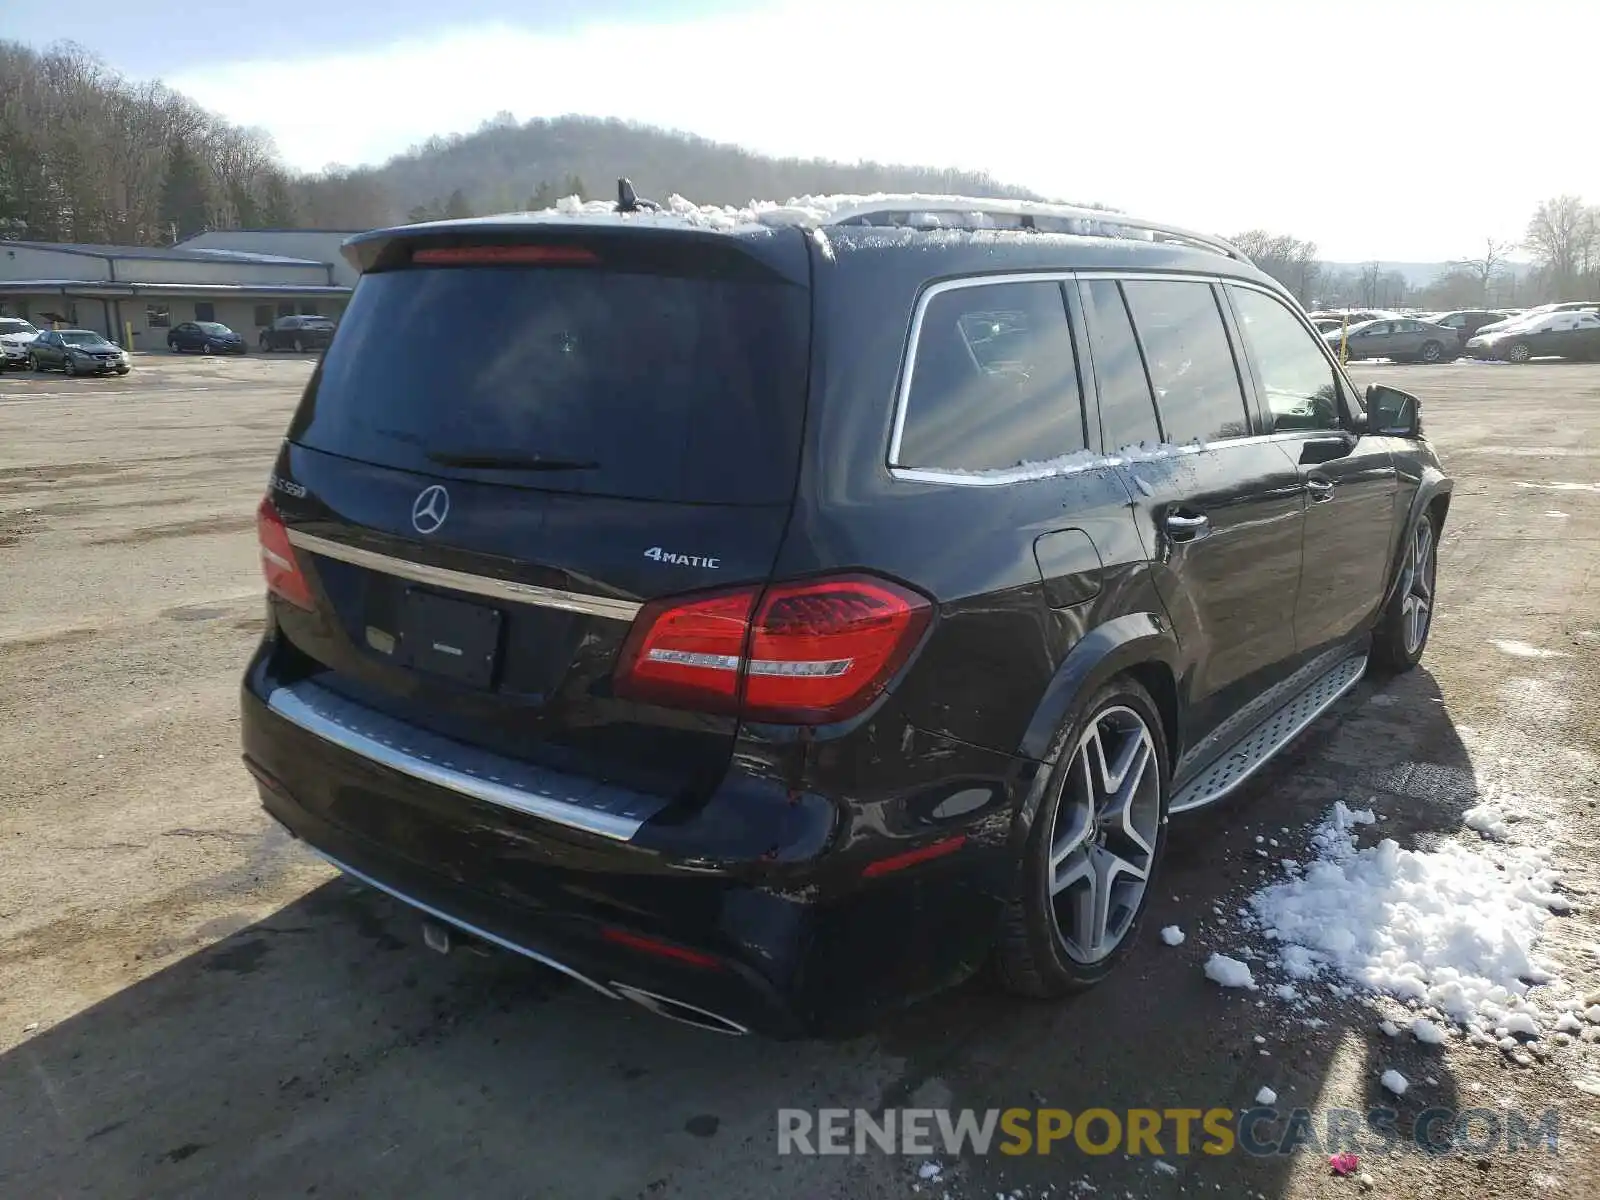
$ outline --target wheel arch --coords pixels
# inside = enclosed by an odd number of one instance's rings
[[[1453,493],[1453,481],[1435,468],[1427,467],[1424,473],[1396,539],[1387,583],[1379,612],[1390,602],[1399,579],[1409,544],[1409,534],[1418,518],[1426,513],[1433,517],[1436,537],[1443,531]]]

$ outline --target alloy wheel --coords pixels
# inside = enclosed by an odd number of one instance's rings
[[[1423,348],[1423,360],[1428,363],[1435,363],[1441,358],[1441,348],[1437,343],[1429,342]]]
[[[1114,952],[1132,927],[1147,889],[1161,822],[1160,769],[1154,762],[1156,744],[1143,718],[1131,708],[1118,705],[1101,710],[1081,736],[1064,777],[1063,791],[1052,822],[1049,890],[1052,921],[1064,952],[1074,961],[1086,965],[1101,961]]]
[[[1527,361],[1531,356],[1529,346],[1519,343],[1510,348],[1507,354],[1508,360],[1514,363],[1522,363]]]
[[[1401,616],[1401,629],[1407,655],[1417,655],[1425,639],[1431,619],[1436,573],[1436,547],[1432,523],[1425,518],[1418,522],[1412,537],[1402,584],[1404,588]]]

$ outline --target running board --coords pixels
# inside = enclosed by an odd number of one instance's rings
[[[1359,654],[1341,661],[1267,716],[1184,787],[1172,800],[1168,810],[1173,814],[1192,811],[1214,803],[1236,789],[1317,718],[1358,683],[1366,670],[1367,655]]]

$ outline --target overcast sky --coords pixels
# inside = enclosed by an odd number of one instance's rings
[[[70,21],[0,2],[0,35],[39,44],[70,35],[134,78],[159,77],[234,121],[268,129],[296,168],[376,162],[432,134],[469,130],[501,109],[521,118],[579,113],[636,119],[771,153],[973,167],[1063,199],[1098,202],[1226,234],[1257,226],[1314,240],[1325,259],[1431,261],[1472,256],[1486,237],[1518,239],[1539,200],[1570,191],[1600,202],[1593,66],[1600,35],[1598,0],[1329,0],[1055,0],[994,3],[662,0],[350,0],[287,9],[223,0],[184,10],[181,19],[119,0],[74,0]]]

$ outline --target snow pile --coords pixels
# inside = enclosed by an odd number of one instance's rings
[[[1213,953],[1204,966],[1205,977],[1224,987],[1254,989],[1256,985],[1249,967],[1243,962],[1218,953]]]
[[[1403,1096],[1409,1086],[1409,1081],[1399,1072],[1389,1068],[1383,1072],[1380,1078],[1380,1082],[1383,1087],[1397,1096]]]
[[[1256,1103],[1265,1106],[1270,1106],[1275,1104],[1278,1098],[1276,1092],[1269,1087],[1263,1086],[1258,1092],[1255,1097]]]
[[[1568,911],[1570,905],[1554,890],[1560,876],[1550,865],[1549,847],[1517,847],[1481,842],[1471,847],[1450,841],[1431,851],[1406,850],[1388,838],[1369,848],[1357,848],[1355,830],[1376,820],[1373,813],[1337,805],[1311,838],[1316,857],[1302,872],[1256,893],[1249,902],[1263,933],[1281,945],[1276,965],[1293,979],[1304,980],[1331,971],[1365,987],[1410,1004],[1428,1007],[1473,1030],[1494,1029],[1502,1038],[1514,1033],[1537,1033],[1542,1015],[1524,999],[1530,984],[1552,978],[1530,955],[1550,913]]]
[[[781,202],[753,200],[743,206],[699,205],[675,193],[658,209],[619,213],[613,200],[584,200],[575,195],[559,199],[554,207],[536,212],[541,220],[603,224],[635,224],[701,228],[723,231],[739,229],[796,227],[807,228],[843,221],[855,216],[890,210],[918,213],[920,227],[964,229],[993,229],[1012,224],[986,215],[998,213],[1049,217],[1074,231],[1131,234],[1114,212],[1090,212],[1040,202],[913,193],[806,195]]]
[[[1160,929],[1160,935],[1164,943],[1169,946],[1175,947],[1182,944],[1185,940],[1185,935],[1179,926],[1171,925]]]

